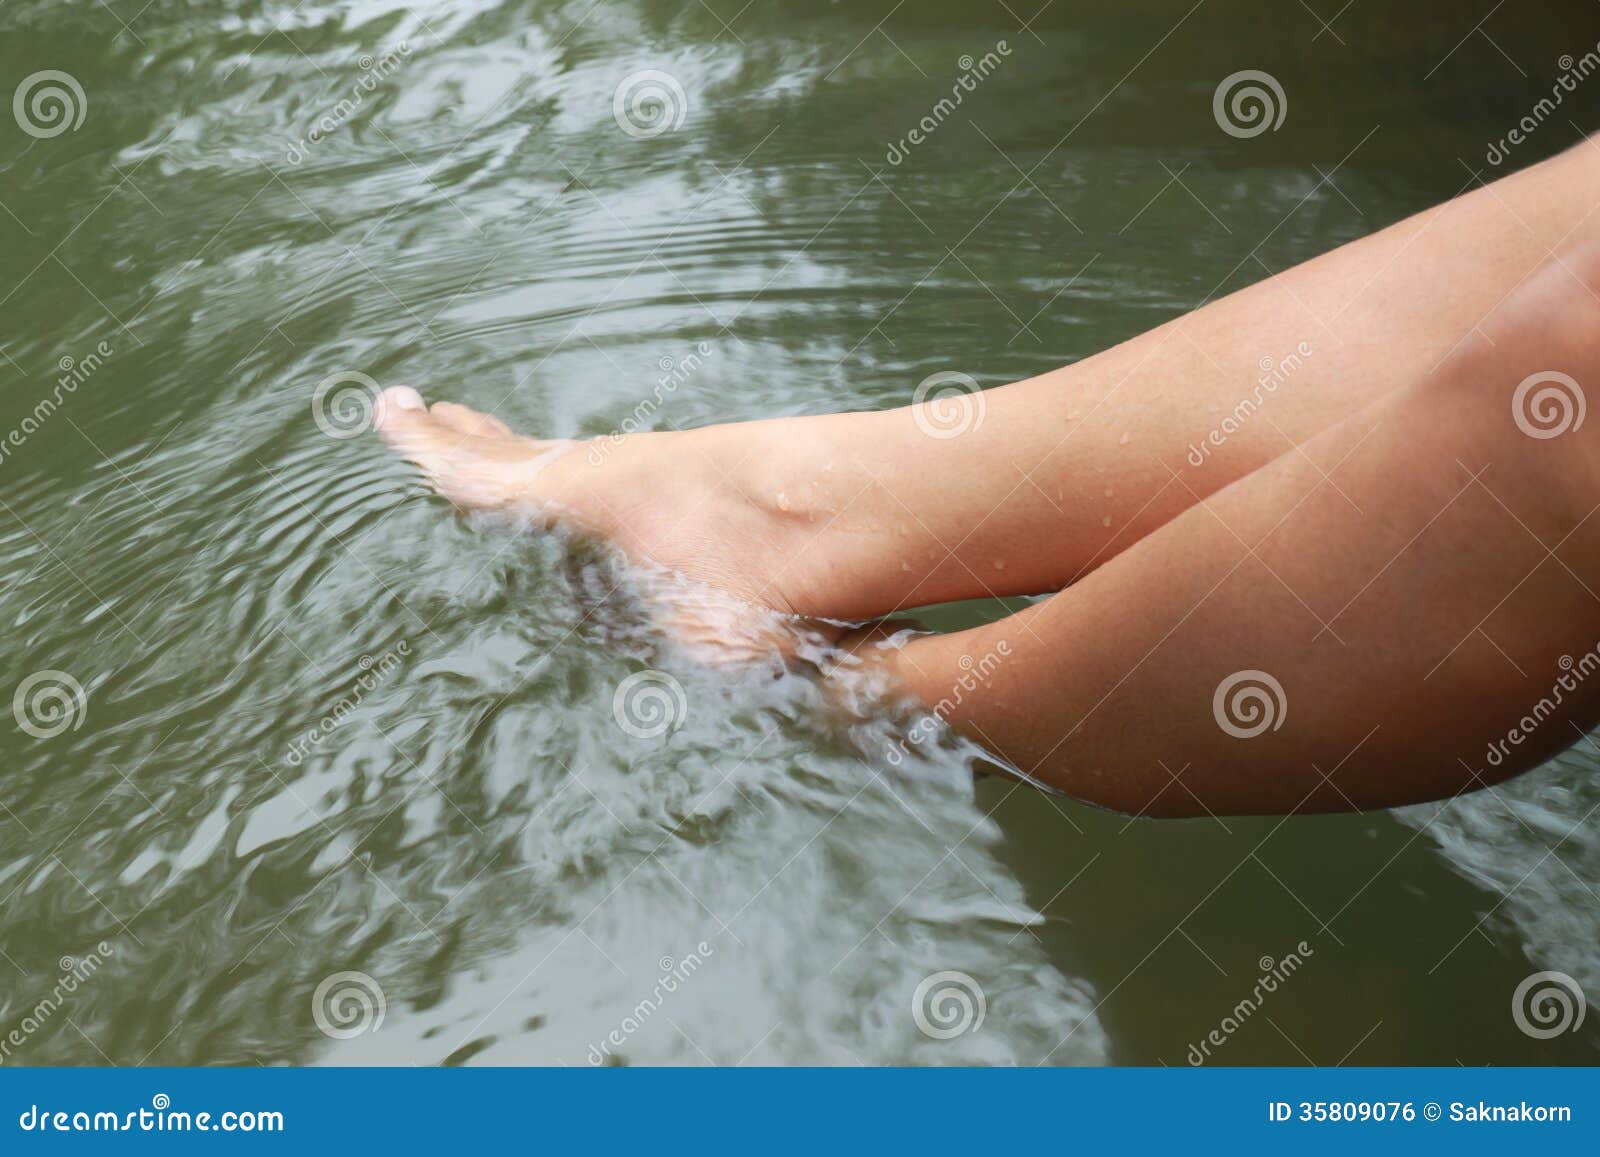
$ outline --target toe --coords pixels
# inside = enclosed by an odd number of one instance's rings
[[[418,467],[432,488],[462,509],[489,509],[503,506],[518,496],[521,473],[509,467],[527,454],[523,440],[498,436],[503,426],[489,417],[453,403],[437,403],[430,410],[416,391],[407,387],[393,387],[380,394],[376,410],[377,430],[392,450]]]
[[[463,441],[461,433],[440,421],[432,414],[418,392],[407,385],[386,389],[379,397],[375,411],[375,429],[392,450],[428,471],[436,470],[449,453],[449,448]]]
[[[380,432],[389,433],[415,425],[418,419],[427,419],[427,406],[418,391],[409,386],[396,386],[385,389],[379,396],[374,413],[374,425]]]

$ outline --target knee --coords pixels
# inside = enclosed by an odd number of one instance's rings
[[[1434,374],[1420,386],[1420,411],[1435,423],[1455,427],[1457,445],[1469,456],[1459,463],[1472,472],[1487,466],[1503,484],[1513,483],[1554,526],[1587,516],[1600,502],[1600,415],[1588,412],[1600,403],[1600,243],[1575,247],[1548,261],[1467,334]]]

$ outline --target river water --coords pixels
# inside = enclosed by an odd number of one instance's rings
[[[1272,820],[1134,822],[972,773],[972,751],[933,744],[897,767],[844,741],[802,675],[702,669],[667,652],[608,591],[604,562],[552,539],[455,517],[360,431],[363,384],[413,383],[547,437],[901,404],[928,373],[956,366],[993,386],[1082,357],[1224,293],[1574,141],[1592,97],[1579,92],[1496,168],[1485,153],[1600,35],[1593,5],[1558,4],[1541,15],[1444,11],[1414,18],[1282,4],[863,3],[317,0],[159,5],[13,0],[0,9],[0,77],[64,93],[64,122],[25,102],[0,122],[0,401],[5,685],[41,711],[0,738],[0,1061],[23,1064],[1192,1063],[1203,1040],[1211,1063],[1562,1063],[1600,1056],[1600,1016],[1548,1038],[1522,1031],[1512,1006],[1519,983],[1548,969],[1600,994],[1600,791],[1592,742],[1494,793],[1399,813]],[[1286,124],[1251,138],[1220,131],[1211,100],[1222,77],[1266,69],[1285,90]],[[935,610],[924,621],[950,629],[1005,609],[977,603]],[[622,686],[646,693],[628,727],[615,711]],[[918,126],[967,77],[960,108]]]

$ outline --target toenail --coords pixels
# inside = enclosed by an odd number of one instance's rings
[[[412,411],[422,410],[426,408],[423,398],[414,388],[407,386],[396,386],[387,391],[387,400],[392,402],[398,409]]]

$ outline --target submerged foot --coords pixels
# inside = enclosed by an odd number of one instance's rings
[[[463,510],[493,510],[540,502],[550,487],[538,484],[545,468],[577,444],[564,441],[541,441],[516,435],[500,419],[452,402],[436,402],[430,409],[416,390],[406,385],[384,390],[377,409],[377,428],[391,448],[418,466],[436,491]]]
[[[683,642],[713,642],[723,650],[761,649],[772,642],[776,624],[797,614],[785,588],[780,566],[794,554],[793,538],[730,476],[730,427],[685,432],[633,434],[622,440],[540,440],[519,436],[497,418],[448,401],[428,406],[416,390],[403,386],[386,389],[378,402],[377,429],[392,449],[415,464],[439,493],[463,510],[503,511],[547,525],[559,524],[615,544],[633,562],[659,572],[651,586],[671,632]]]

